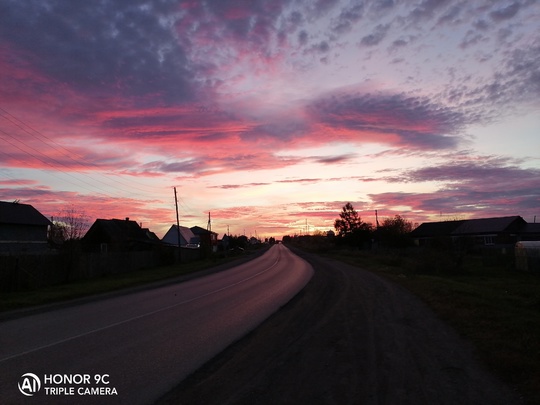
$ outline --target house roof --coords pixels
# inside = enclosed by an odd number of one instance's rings
[[[127,219],[123,220],[117,219],[97,219],[86,234],[83,239],[88,242],[99,240],[103,242],[124,242],[130,240],[149,242],[155,241],[148,229],[141,228],[137,222]]]
[[[196,235],[209,234],[217,234],[216,232],[210,231],[199,226],[195,226],[190,228],[192,232]]]
[[[9,224],[44,226],[51,225],[51,221],[50,221],[36,209],[31,205],[12,202],[4,202],[0,201],[0,223]]]
[[[510,233],[521,232],[528,229],[531,233],[537,228],[529,226],[534,224],[527,224],[523,218],[519,216],[510,216],[508,217],[501,217],[477,219],[438,222],[424,223],[411,232],[411,236],[418,238],[427,237],[452,236],[469,235],[494,234],[506,232]]]
[[[506,232],[517,232],[527,223],[519,216],[511,216],[509,217],[502,217],[466,220],[455,229],[453,230],[452,235],[461,235],[482,234]]]
[[[454,221],[447,221],[437,222],[423,223],[411,232],[411,236],[419,238],[426,237],[433,237],[448,236],[465,221],[463,220],[458,220]]]
[[[178,245],[178,233],[177,229],[178,229],[177,225],[172,225],[171,227],[163,237],[162,242],[173,245]],[[180,226],[180,239],[181,237],[180,245],[185,245],[191,243],[195,237],[194,233],[190,229],[186,227]]]

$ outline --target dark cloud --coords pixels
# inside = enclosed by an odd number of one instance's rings
[[[308,40],[308,35],[306,31],[303,30],[299,32],[298,36],[298,40],[299,44],[303,46],[307,44]]]
[[[505,109],[502,111],[511,111],[513,106],[524,103],[535,103],[540,96],[540,38],[525,47],[517,47],[505,53],[505,57],[500,63],[495,73],[491,76],[472,83],[465,80],[458,85],[453,84],[449,85],[444,95],[446,99],[454,104],[458,104],[461,110],[466,111],[472,120],[475,115],[478,122],[485,122],[496,119],[501,115],[500,107]]]
[[[431,166],[404,172],[397,176],[383,178],[389,182],[423,182],[434,181],[441,184],[439,190],[432,193],[387,193],[369,195],[375,202],[382,205],[387,204],[411,206],[413,210],[422,210],[428,212],[441,212],[447,214],[473,214],[480,209],[484,216],[495,215],[502,213],[517,215],[538,208],[540,201],[540,169],[527,169],[514,165],[507,159],[491,157],[484,157],[480,159],[471,156],[469,160],[474,160],[478,162],[461,162],[449,163],[438,166]]]
[[[364,3],[366,3],[366,7],[369,11],[370,17],[377,17],[383,14],[386,14],[392,11],[392,10],[397,4],[400,0],[379,0],[375,1],[368,1]]]
[[[270,183],[248,183],[244,184],[228,184],[210,187],[210,188],[229,189],[239,189],[246,188],[264,186],[272,184]]]
[[[251,1],[222,0],[218,1],[193,2],[188,9],[186,20],[177,26],[183,37],[190,38],[196,42],[200,38],[205,45],[209,42],[222,43],[227,40],[234,41],[239,48],[263,54],[269,54],[269,44],[274,35],[279,35],[278,27],[283,19],[283,12],[288,0],[264,1]],[[304,18],[301,12],[293,11],[286,22],[281,35],[294,31]]]
[[[361,39],[360,43],[365,46],[373,46],[377,45],[385,38],[390,26],[389,24],[384,25],[382,24],[377,25],[372,33],[366,36]]]
[[[346,154],[342,155],[327,156],[321,157],[315,157],[313,158],[317,163],[328,164],[343,163],[351,160],[355,158],[357,156],[354,154]]]
[[[314,46],[314,49],[319,53],[326,53],[329,51],[330,47],[327,41],[321,41],[320,43]]]
[[[339,0],[318,0],[314,1],[307,1],[304,6],[309,14],[313,17],[318,18],[323,16],[335,7],[339,2]]]
[[[357,3],[359,4],[354,4],[342,10],[340,14],[336,20],[332,23],[331,29],[334,33],[340,35],[345,33],[350,32],[354,25],[358,23],[362,19],[364,8],[364,3]]]
[[[201,173],[209,169],[208,165],[201,159],[190,159],[185,161],[172,163],[156,162],[152,164],[146,165],[146,167],[151,167],[155,170],[162,172],[169,173],[185,173],[194,174]]]
[[[56,81],[91,95],[115,94],[133,96],[157,96],[168,102],[193,99],[196,90],[191,83],[193,74],[184,50],[178,44],[171,22],[177,10],[177,2],[164,0],[159,2],[125,1],[105,1],[101,2],[31,0],[23,2],[2,2],[0,6],[0,34],[14,49],[31,56],[33,64]]]
[[[540,187],[540,170],[534,169],[522,169],[516,166],[503,166],[498,161],[493,162],[487,159],[487,163],[483,164],[465,163],[454,163],[443,165],[423,168],[406,173],[405,176],[409,181],[416,182],[430,181],[453,182],[467,183],[478,182],[485,183],[483,188],[495,187],[499,187],[517,182],[526,182],[537,178]]]
[[[479,19],[475,21],[474,20],[473,27],[479,30],[485,31],[486,30],[489,28],[489,24],[486,20],[482,19]]]
[[[424,0],[417,4],[416,4],[411,12],[411,17],[414,19],[419,19],[432,18],[437,11],[446,6],[452,3],[452,0]]]
[[[445,24],[456,24],[460,22],[461,22],[461,14],[463,10],[462,5],[455,5],[451,7],[440,17],[439,18],[437,23],[438,25]]]
[[[323,180],[324,179],[318,178],[305,178],[301,179],[291,179],[281,180],[277,182],[280,183],[300,183],[304,184],[311,183],[317,183]]]
[[[518,48],[513,50],[507,60],[506,65],[507,86],[513,89],[516,96],[530,100],[537,100],[540,96],[540,37],[537,41],[526,48]]]
[[[461,40],[460,47],[463,49],[467,48],[471,46],[474,46],[483,41],[486,41],[487,39],[484,35],[474,30],[469,30],[466,34],[462,41]]]
[[[320,99],[309,107],[313,117],[325,124],[337,129],[345,129],[357,133],[360,139],[364,133],[372,133],[384,135],[392,134],[398,136],[401,144],[414,148],[431,149],[443,149],[455,147],[460,139],[454,136],[462,130],[468,118],[461,113],[434,102],[426,98],[412,97],[402,94],[364,94],[362,95],[334,95]]]
[[[248,130],[243,131],[239,134],[242,140],[252,142],[258,139],[270,138],[275,139],[280,139],[284,141],[300,137],[305,134],[309,128],[308,124],[300,120],[283,118],[281,120],[274,122],[256,125]]]
[[[392,45],[397,48],[406,46],[408,43],[409,42],[401,38],[394,41],[393,41]]]
[[[514,2],[510,4],[503,7],[500,7],[494,10],[490,14],[491,18],[495,21],[507,20],[514,17],[518,12],[520,8],[520,2]]]

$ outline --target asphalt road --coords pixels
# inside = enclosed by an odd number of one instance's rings
[[[309,280],[313,272],[312,267],[282,245],[276,245],[263,255],[251,261],[228,270],[185,282],[9,320],[0,323],[0,404],[114,403],[137,404],[151,403],[228,346],[252,330],[291,299]],[[38,392],[35,378],[39,379],[40,386]]]
[[[283,307],[245,337],[217,355],[158,401],[159,405],[187,404],[192,405],[285,405],[310,404],[333,405],[511,405],[524,403],[517,392],[503,384],[477,361],[473,347],[442,321],[421,301],[403,288],[374,274],[340,262],[311,254],[297,252],[314,267],[314,274],[305,288]]]

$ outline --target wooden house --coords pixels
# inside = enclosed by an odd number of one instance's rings
[[[97,219],[82,239],[83,246],[88,250],[105,252],[110,251],[135,251],[152,250],[156,245],[160,245],[160,240],[156,235],[147,228],[143,228],[135,221],[130,220],[127,217],[125,220],[117,219]]]
[[[31,205],[14,202],[0,202],[0,253],[27,253],[42,252],[48,249],[48,232],[49,228],[53,223]]]

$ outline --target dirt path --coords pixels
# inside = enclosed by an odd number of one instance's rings
[[[164,397],[159,403],[166,404],[328,404],[390,404],[507,405],[520,403],[509,389],[483,370],[473,359],[472,348],[458,338],[455,332],[439,320],[424,304],[400,287],[354,267],[312,255],[302,254],[314,267],[315,275],[305,289],[289,303],[254,331],[222,353]]]

